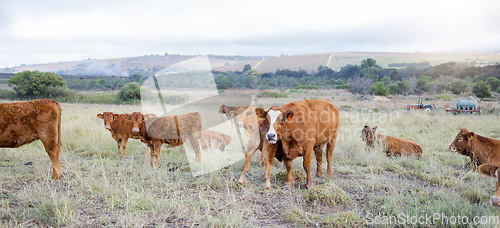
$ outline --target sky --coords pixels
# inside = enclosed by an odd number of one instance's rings
[[[13,0],[0,0],[0,67],[10,67],[22,64],[37,64],[55,62],[140,56],[154,54],[186,54],[249,55],[270,56],[311,54],[352,51],[389,52],[500,52],[500,1],[496,0],[417,0],[347,0],[343,1],[293,0],[255,0],[251,1],[229,0],[214,0],[110,1],[90,0],[86,1],[36,0],[17,1]]]

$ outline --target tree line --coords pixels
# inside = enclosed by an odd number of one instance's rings
[[[390,94],[400,94],[404,95],[430,93],[428,94],[449,93],[460,94],[472,91],[478,98],[491,97],[491,91],[500,93],[500,65],[476,66],[471,66],[461,63],[451,62],[429,67],[427,62],[420,64],[404,64],[408,66],[401,68],[382,68],[373,58],[367,58],[358,65],[349,64],[336,71],[326,66],[319,66],[315,72],[309,73],[304,70],[293,71],[287,69],[264,73],[253,70],[250,65],[246,65],[241,71],[213,71],[218,89],[240,88],[263,89],[275,89],[292,88],[302,85],[312,85],[327,88],[348,89],[351,93],[366,94],[372,94],[386,96]]]

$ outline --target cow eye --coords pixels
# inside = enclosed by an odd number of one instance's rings
[[[459,138],[458,141],[461,142],[464,140],[461,138]]]

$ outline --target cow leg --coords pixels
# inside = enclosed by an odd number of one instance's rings
[[[258,147],[259,146],[252,145],[252,147],[251,148],[250,145],[248,145],[245,154],[245,159],[244,161],[242,173],[238,181],[238,185],[241,186],[243,186],[245,179],[245,175],[251,163],[252,158],[255,152],[257,151]]]
[[[307,188],[309,188],[313,186],[313,180],[311,174],[311,167],[312,157],[314,149],[314,144],[312,143],[308,143],[304,148],[305,151],[303,161],[303,167],[306,173],[307,177],[306,189]]]
[[[202,162],[202,157],[200,141],[198,141],[202,139],[200,138],[195,138],[193,137],[189,139],[189,141],[192,147],[195,152],[196,161],[200,163]]]
[[[267,189],[271,189],[271,187],[270,176],[274,161],[274,159],[276,151],[272,150],[273,151],[268,151],[267,156],[268,154],[268,156],[265,163],[265,186]]]
[[[122,141],[123,140],[119,139],[117,140],[118,154],[119,155],[121,156],[122,152],[121,154]]]
[[[155,152],[154,153],[156,160],[156,164],[158,168],[159,166],[159,157],[161,152],[161,148],[162,142],[161,141],[154,143],[156,144],[154,148]]]
[[[283,162],[287,170],[287,175],[285,183],[285,187],[293,187],[294,180],[292,175],[293,161],[286,158],[285,159],[284,157]]]
[[[125,139],[122,141],[123,155],[126,159],[127,156],[126,147],[127,147],[128,139]]]
[[[60,179],[62,173],[62,169],[59,157],[60,153],[60,149],[57,144],[57,139],[53,140],[41,139],[45,149],[48,154],[53,166],[53,179]]]
[[[333,156],[336,140],[336,136],[328,143],[327,144],[326,150],[327,166],[327,173],[328,177],[332,177],[332,166]]]
[[[316,175],[317,177],[321,177],[323,173],[322,168],[322,156],[323,150],[321,146],[317,146],[319,147],[315,147],[315,155],[317,163],[317,170]]]

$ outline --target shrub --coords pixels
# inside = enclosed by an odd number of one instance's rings
[[[6,99],[11,100],[16,98],[17,96],[16,92],[12,90],[8,90],[0,89],[0,99]]]
[[[30,97],[32,96],[38,98],[55,97],[59,93],[63,93],[67,87],[65,82],[62,77],[51,72],[29,71],[24,71],[14,75],[14,76],[9,79],[8,84],[10,86],[14,86],[14,90],[19,97]]]
[[[125,84],[121,90],[118,94],[119,98],[124,101],[126,101],[136,99],[140,99],[140,84],[135,82],[130,82],[126,84]]]
[[[389,88],[384,85],[384,82],[376,82],[371,88],[371,92],[376,95],[381,96],[387,96],[389,92]]]
[[[286,93],[282,92],[281,92],[263,91],[261,92],[259,92],[256,96],[259,98],[286,98],[289,96]]]
[[[455,94],[460,94],[464,92],[467,92],[469,88],[467,83],[463,81],[457,81],[452,83],[451,82],[451,86],[450,90]]]
[[[472,91],[476,96],[480,98],[484,98],[491,97],[492,95],[490,90],[489,87],[485,81],[479,81],[473,86]]]
[[[314,85],[299,85],[295,87],[295,89],[300,90],[300,89],[305,90],[319,90],[319,87]]]

